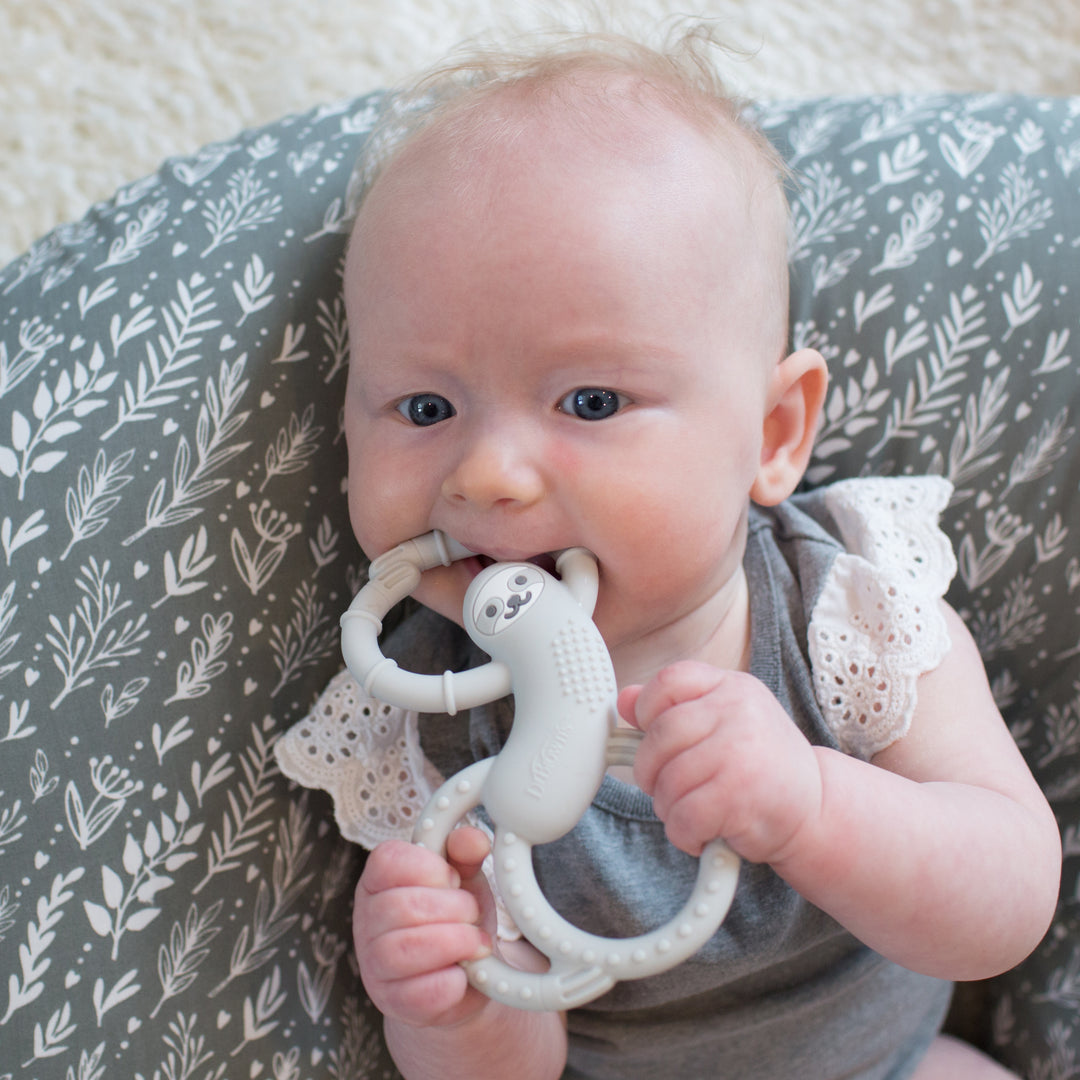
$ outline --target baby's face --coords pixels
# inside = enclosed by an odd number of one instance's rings
[[[612,650],[642,644],[728,590],[741,565],[748,495],[758,469],[770,374],[781,354],[774,326],[775,283],[760,254],[763,240],[742,174],[685,125],[635,131],[621,154],[580,134],[542,129],[511,145],[451,158],[437,136],[413,144],[374,187],[361,213],[347,265],[346,292],[352,348],[346,407],[350,511],[358,540],[370,557],[436,527],[494,560],[541,559],[548,552],[580,544],[596,554],[602,575],[595,620]],[[426,574],[417,598],[460,623],[463,593],[483,560],[468,560]]]

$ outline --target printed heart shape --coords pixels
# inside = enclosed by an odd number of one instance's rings
[[[957,197],[956,204],[957,209],[962,212],[970,208],[972,204],[972,199],[966,195],[962,194]]]
[[[86,343],[86,339],[80,334],[76,334],[71,340],[70,345],[71,350],[74,351],[81,348]]]
[[[275,719],[269,715],[264,715],[262,722],[262,728],[264,732],[271,732],[276,726]]]
[[[163,424],[162,432],[164,437],[169,437],[179,429],[179,426],[176,421],[171,418],[167,418]]]
[[[1031,415],[1032,409],[1027,401],[1019,403],[1015,411],[1015,420],[1019,422],[1026,419]]]
[[[37,570],[39,574],[43,574],[51,568],[52,564],[48,558],[43,556],[38,559]]]
[[[888,201],[886,207],[887,211],[891,214],[898,212],[903,207],[904,203],[902,199],[897,196],[892,196]]]
[[[957,266],[963,259],[963,252],[955,248],[951,248],[947,254],[946,260],[949,267]]]
[[[309,932],[314,922],[314,917],[309,913],[304,915],[302,922],[302,931],[305,933]]]
[[[231,334],[226,334],[221,338],[220,347],[223,351],[231,349],[235,347],[237,343]]]
[[[263,1071],[264,1067],[262,1063],[258,1061],[253,1061],[249,1069],[249,1075],[251,1080],[255,1080]]]
[[[133,1016],[129,1018],[127,1025],[127,1031],[129,1035],[132,1034],[142,1026],[142,1021],[137,1017]]]
[[[905,323],[912,324],[919,315],[919,308],[912,304],[910,304],[905,308],[903,316]]]
[[[145,576],[149,571],[150,567],[140,559],[134,564],[134,576],[138,581]]]
[[[217,1026],[218,1030],[221,1030],[228,1025],[231,1020],[231,1014],[224,1010],[220,1010],[217,1016]]]
[[[144,297],[138,293],[133,293],[129,299],[129,308],[134,309],[144,302]]]
[[[260,407],[265,408],[271,405],[275,402],[276,398],[273,394],[268,391],[264,391],[261,396],[260,401]]]
[[[65,976],[64,984],[66,989],[70,990],[81,981],[81,976],[77,973],[71,970]]]
[[[151,797],[152,795],[152,801],[158,801],[166,795],[168,790],[166,786],[160,783],[157,783],[152,790]]]
[[[178,241],[173,245],[172,252],[173,257],[177,257],[185,253],[188,249],[188,245]]]
[[[190,280],[190,286],[193,288],[198,288],[207,281],[201,273],[194,273]]]
[[[853,175],[859,175],[863,173],[868,166],[866,161],[862,159],[854,159],[851,163],[850,168]]]
[[[26,668],[24,671],[24,679],[27,687],[31,687],[37,682],[40,677],[40,673],[36,669]]]
[[[210,737],[207,741],[207,749],[209,754],[213,755],[220,749],[221,745],[220,741],[215,737]]]
[[[976,499],[976,508],[982,510],[993,503],[993,496],[988,492],[984,491],[979,493]]]
[[[198,205],[197,200],[189,199],[184,201],[181,206],[182,213],[188,213]]]
[[[190,624],[188,620],[182,616],[178,616],[174,623],[174,630],[177,635],[184,633],[189,628]]]
[[[249,884],[257,879],[260,875],[260,870],[256,865],[252,864],[248,866],[246,873],[246,880]]]
[[[250,486],[245,481],[238,481],[236,488],[236,494],[237,498],[242,498],[249,494],[251,490]]]
[[[249,678],[245,680],[244,689],[245,696],[249,696],[254,693],[258,686],[256,681]]]
[[[39,851],[35,853],[34,860],[35,868],[40,870],[50,862],[50,856],[46,853]]]
[[[317,1048],[313,1048],[311,1054],[311,1063],[313,1067],[317,1067],[320,1064],[323,1057],[323,1052]]]
[[[977,289],[972,285],[968,283],[962,291],[961,298],[964,303],[970,303],[976,299],[979,294]]]
[[[263,623],[259,620],[255,618],[252,618],[249,623],[249,636],[257,636],[263,629]]]
[[[992,369],[1002,362],[1002,356],[996,349],[990,349],[987,353],[984,362],[984,367],[987,369]]]
[[[937,447],[937,439],[928,435],[922,441],[920,448],[920,453],[927,454]]]

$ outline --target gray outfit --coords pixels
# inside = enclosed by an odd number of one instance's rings
[[[569,1014],[570,1052],[564,1080],[689,1080],[730,1077],[734,1080],[901,1080],[911,1074],[944,1019],[952,984],[907,971],[876,954],[790,888],[767,866],[743,864],[735,902],[718,932],[696,956],[664,974],[617,984],[608,994]],[[607,936],[628,936],[649,930],[673,917],[690,892],[698,862],[670,845],[645,793],[608,776],[587,814],[568,836],[534,851],[538,881],[555,908],[585,930]],[[837,747],[816,703],[806,650],[806,624],[832,561],[842,548],[826,530],[830,518],[812,493],[767,512],[752,510],[745,561],[751,596],[751,672],[769,688],[812,743]],[[506,701],[454,717],[422,717],[421,740],[425,753],[445,777],[500,748],[513,715]],[[478,661],[471,643],[428,612],[410,618],[403,667],[456,670]],[[390,641],[386,653],[401,657]]]

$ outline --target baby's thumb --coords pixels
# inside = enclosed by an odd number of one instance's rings
[[[480,907],[479,925],[494,938],[497,928],[497,916],[494,898],[482,868],[483,864],[491,849],[489,838],[482,830],[469,826],[453,829],[447,840],[447,860],[460,876],[462,888],[473,894]]]

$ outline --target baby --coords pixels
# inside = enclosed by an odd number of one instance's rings
[[[357,888],[354,931],[362,982],[384,1017],[389,1048],[405,1077],[864,1078],[1008,1076],[997,1064],[938,1034],[954,980],[983,979],[1017,964],[1042,938],[1056,903],[1060,848],[1055,821],[997,711],[972,638],[941,596],[956,565],[935,522],[949,495],[944,480],[853,481],[792,498],[810,456],[828,373],[815,350],[787,353],[787,217],[782,166],[716,80],[699,31],[662,53],[617,38],[576,39],[532,55],[493,58],[424,84],[425,111],[382,161],[358,213],[344,274],[352,353],[345,409],[352,525],[369,557],[436,528],[483,555],[426,573],[415,595],[427,608],[385,650],[408,667],[459,667],[470,647],[459,630],[464,590],[489,560],[547,561],[550,552],[581,545],[597,556],[601,583],[594,617],[615,664],[622,721],[645,732],[631,775],[610,775],[574,832],[536,851],[537,877],[553,904],[590,932],[621,937],[660,925],[686,898],[703,844],[720,836],[744,859],[736,901],[718,933],[693,959],[662,975],[627,983],[568,1015],[513,1010],[472,990],[459,963],[497,950],[510,964],[538,971],[547,963],[525,942],[498,938],[493,897],[481,869],[489,841],[477,828],[452,832],[446,859],[397,839],[374,847]],[[424,759],[444,776],[501,746],[511,716],[505,703],[419,723]]]

